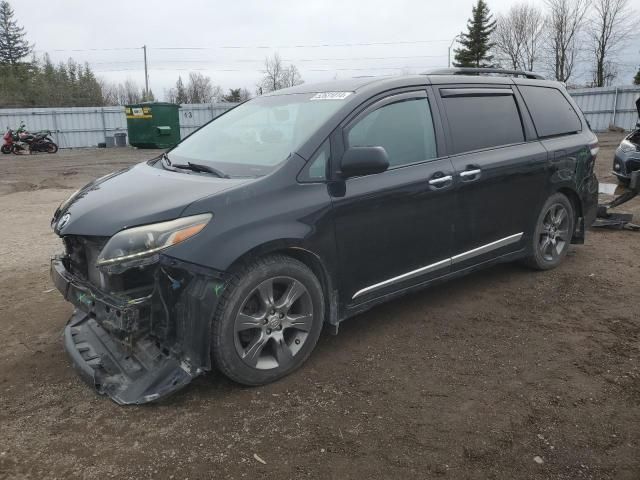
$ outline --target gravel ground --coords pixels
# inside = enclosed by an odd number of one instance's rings
[[[243,388],[214,373],[196,380],[191,386],[161,404],[123,408],[96,394],[79,379],[62,349],[60,335],[71,310],[48,280],[48,257],[61,247],[48,225],[56,205],[85,182],[121,167],[153,156],[153,152],[122,149],[61,151],[58,155],[0,156],[0,403],[0,478],[190,478],[282,478],[621,479],[638,480],[640,470],[640,233],[625,231],[591,231],[584,246],[574,246],[563,265],[554,271],[535,273],[516,265],[503,265],[385,304],[342,324],[339,336],[323,335],[314,354],[302,369],[277,383],[259,388]],[[598,164],[600,181],[614,181],[608,172],[620,134],[603,134]],[[619,209],[634,212],[640,220],[640,198]]]

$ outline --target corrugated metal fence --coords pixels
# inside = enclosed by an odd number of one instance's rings
[[[639,117],[635,102],[640,96],[640,86],[622,86],[620,87],[612,87],[590,88],[569,90],[569,92],[583,112],[594,131],[606,131],[610,125],[630,130],[634,129]]]
[[[105,137],[127,130],[124,107],[89,107],[26,109],[0,109],[0,128],[16,128],[23,120],[30,131],[50,130],[61,148],[95,147],[98,143],[105,142]],[[635,86],[576,89],[568,91],[584,113],[594,131],[603,131],[613,125],[629,130],[634,129],[639,116],[634,102],[640,95],[640,87]],[[183,138],[205,123],[237,104],[231,103],[219,103],[215,104],[183,104],[179,110],[181,137]]]
[[[119,132],[126,132],[127,128],[124,107],[120,106],[112,107],[81,107],[59,108],[7,109],[0,109],[0,129],[11,128],[15,130],[23,121],[29,131],[50,130],[55,141],[59,144],[60,148],[96,147],[99,143],[105,142],[105,138]],[[181,135],[182,139],[200,126],[236,105],[232,103],[220,103],[216,104],[183,104],[179,110]]]

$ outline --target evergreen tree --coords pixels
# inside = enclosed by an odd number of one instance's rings
[[[636,74],[635,74],[633,82],[634,85],[640,85],[640,68]]]
[[[78,104],[82,106],[100,106],[104,105],[104,101],[101,87],[95,75],[86,62],[84,66],[80,71],[78,82],[79,91],[78,92]]]
[[[472,8],[472,15],[467,24],[468,33],[462,33],[460,43],[463,47],[455,50],[455,60],[454,65],[457,67],[491,67],[493,56],[489,54],[493,44],[491,41],[491,36],[496,27],[496,22],[493,18],[486,3],[482,0],[478,0],[477,4]]]
[[[13,18],[14,12],[7,0],[0,2],[0,64],[5,65],[15,65],[21,62],[19,61],[28,55],[32,52],[32,47],[26,39],[26,33],[23,27],[19,27],[17,23]]]

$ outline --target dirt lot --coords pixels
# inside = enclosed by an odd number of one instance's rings
[[[533,273],[516,265],[504,265],[389,303],[344,323],[337,338],[324,333],[310,361],[295,374],[275,384],[260,388],[242,388],[213,373],[161,404],[124,408],[96,395],[75,373],[61,346],[60,333],[72,309],[50,285],[47,260],[60,244],[49,228],[49,219],[57,204],[86,182],[127,164],[153,156],[153,152],[129,150],[66,151],[54,156],[0,157],[0,478],[274,478],[629,479],[640,477],[640,233],[621,231],[591,231],[585,246],[574,247],[563,266],[551,272]],[[600,181],[612,181],[608,173],[619,134],[601,135]],[[640,217],[640,198],[625,208]]]

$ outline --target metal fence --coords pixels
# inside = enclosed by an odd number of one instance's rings
[[[577,89],[569,90],[569,92],[583,112],[594,131],[605,131],[611,126],[621,127],[627,130],[633,130],[638,120],[638,113],[635,102],[640,96],[640,86],[621,86],[619,87],[608,87]]]
[[[94,147],[105,141],[105,137],[127,130],[124,106],[110,107],[38,108],[32,109],[0,109],[0,128],[16,128],[23,120],[30,131],[50,130],[61,148]],[[635,101],[640,95],[640,87],[636,86],[575,89],[569,92],[585,115],[594,131],[606,131],[611,124],[629,130],[634,128],[638,119]],[[205,123],[236,105],[232,103],[219,103],[215,104],[183,104],[179,110],[181,139]]]
[[[14,129],[24,122],[29,131],[50,130],[55,141],[62,148],[96,147],[100,143],[105,142],[105,137],[112,136],[116,133],[127,131],[126,117],[122,105],[112,107],[80,107],[58,108],[6,109],[0,110],[0,128],[10,128]],[[232,103],[221,103],[219,104],[183,104],[179,110],[181,135],[182,139],[200,126],[236,105]]]

